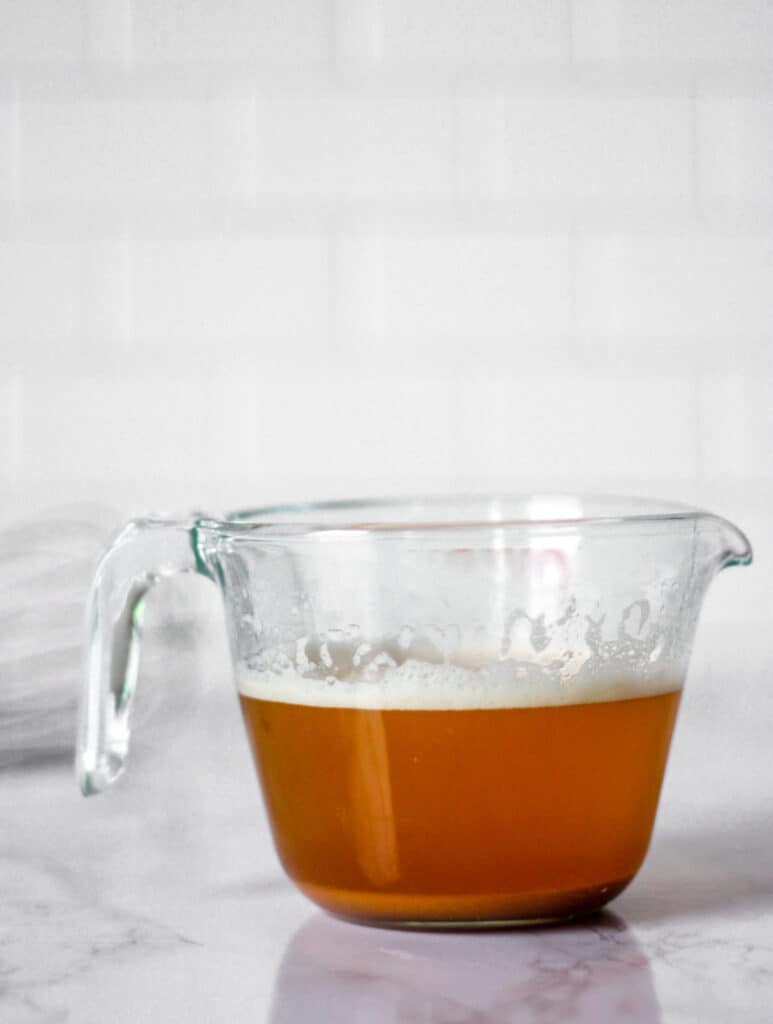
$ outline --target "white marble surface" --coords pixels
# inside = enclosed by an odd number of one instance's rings
[[[146,694],[165,692],[151,716],[139,709],[134,757],[128,775],[109,794],[86,801],[77,793],[69,766],[62,764],[0,773],[0,1020],[5,1024],[199,1022],[294,1024],[310,1022],[585,1022],[628,1021],[643,1024],[769,1024],[773,1019],[773,701],[765,622],[728,615],[723,603],[715,603],[701,629],[665,785],[655,837],[647,862],[632,886],[605,913],[583,924],[522,932],[461,935],[414,934],[361,928],[333,921],[310,905],[286,883],[274,857],[234,699],[227,686],[205,685],[196,650],[186,657],[150,647],[141,682]],[[211,660],[214,676],[228,674],[222,649]],[[743,591],[741,578],[725,591],[728,608]]]

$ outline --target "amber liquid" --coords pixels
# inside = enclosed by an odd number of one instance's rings
[[[377,923],[491,923],[555,918],[589,912],[602,906],[626,887],[644,858],[650,838],[680,693],[669,692],[641,698],[549,707],[472,710],[371,710],[299,705],[241,697],[243,714],[261,782],[278,852],[286,872],[311,899],[337,915]]]

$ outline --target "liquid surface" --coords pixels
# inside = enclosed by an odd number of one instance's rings
[[[592,670],[563,682],[558,674],[536,664],[503,660],[479,664],[474,655],[454,663],[441,664],[410,658],[399,663],[383,652],[378,660],[370,663],[361,672],[341,671],[334,662],[329,675],[313,674],[301,675],[293,669],[282,673],[241,669],[236,679],[241,695],[266,701],[326,707],[355,708],[373,710],[468,710],[492,708],[522,708],[615,701],[672,692],[680,688],[680,683],[663,676],[646,677],[608,669],[603,673]]]
[[[680,694],[678,688],[661,683],[647,696],[633,696],[626,682],[613,687],[627,699],[591,699],[581,703],[480,707],[468,692],[470,706],[434,707],[434,698],[421,707],[340,706],[327,702],[294,703],[241,694],[240,700],[279,855],[288,874],[314,901],[340,915],[377,922],[493,921],[561,916],[597,908],[617,894],[637,871],[648,846]]]

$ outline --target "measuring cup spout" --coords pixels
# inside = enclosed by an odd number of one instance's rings
[[[717,571],[733,566],[751,564],[753,555],[751,545],[748,539],[741,529],[726,519],[712,515],[708,517],[706,526],[710,555]]]

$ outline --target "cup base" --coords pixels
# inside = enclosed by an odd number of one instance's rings
[[[453,932],[502,931],[553,926],[563,924],[595,914],[597,909],[582,914],[537,918],[477,920],[450,920],[446,921],[426,920],[411,921],[407,920],[379,919],[362,918],[328,911],[333,917],[344,922],[363,926],[393,930],[432,932]]]
[[[588,916],[600,910],[629,884],[632,877],[578,889],[509,894],[455,894],[433,895],[351,891],[302,883],[299,887],[304,894],[322,908],[340,919],[369,926],[411,930],[458,931],[509,929],[550,925]]]

